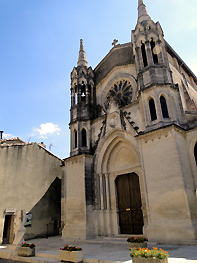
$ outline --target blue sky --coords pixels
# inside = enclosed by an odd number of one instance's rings
[[[19,137],[26,142],[39,142],[43,141],[49,150],[49,144],[53,144],[51,151],[61,158],[69,157],[69,131],[68,127],[70,110],[70,73],[77,63],[80,37],[84,40],[84,45],[89,66],[95,67],[109,51],[112,47],[111,43],[115,37],[122,44],[131,41],[131,30],[135,28],[137,17],[137,0],[102,0],[98,1],[86,0],[77,0],[73,1],[63,0],[0,0],[0,30],[1,34],[0,49],[1,54],[0,65],[0,87],[1,91],[0,108],[0,130],[4,130],[4,138]],[[196,47],[197,39],[197,13],[196,0],[144,0],[152,20],[160,22],[164,32],[164,36],[167,41],[191,69],[197,75],[197,51]]]

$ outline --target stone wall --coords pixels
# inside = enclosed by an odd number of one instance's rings
[[[24,210],[27,212],[32,212],[32,227],[29,227],[27,231],[27,236],[30,237],[42,235],[46,235],[46,224],[51,223],[52,220],[60,220],[59,212],[60,208],[60,200],[59,193],[55,192],[60,188],[60,182],[55,178],[61,178],[61,166],[62,160],[58,158],[36,143],[7,144],[5,143],[0,146],[0,209],[1,216],[0,217],[0,242],[2,241],[5,216],[4,211],[8,210],[15,211]],[[54,199],[51,197],[55,195]]]
[[[173,126],[161,129],[145,135],[141,137],[142,150],[147,188],[147,198],[149,210],[148,217],[148,226],[145,230],[145,234],[148,236],[150,241],[169,241],[194,240],[196,239],[196,228],[193,224],[196,220],[196,214],[197,200],[195,193],[194,182],[192,176],[191,168],[189,160],[189,155],[187,150],[187,143],[185,139],[184,131]]]

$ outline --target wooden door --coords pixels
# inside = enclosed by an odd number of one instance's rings
[[[11,244],[13,241],[13,224],[14,216],[12,215],[5,215],[4,229],[3,236],[3,244]]]
[[[120,233],[123,234],[142,234],[143,222],[143,217],[141,207],[141,198],[139,182],[139,177],[134,173],[130,174],[127,174],[118,176],[116,180],[117,198],[118,207],[119,219]]]

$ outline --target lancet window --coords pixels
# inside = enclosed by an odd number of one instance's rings
[[[77,148],[77,132],[78,131],[74,130],[74,148]]]
[[[152,97],[149,101],[149,107],[151,119],[151,121],[153,121],[157,119],[156,108],[155,107],[155,103],[153,98]]]
[[[145,68],[148,64],[146,52],[145,45],[144,43],[141,43],[141,49],[143,61],[144,66]]]
[[[81,137],[82,141],[81,139],[82,143],[82,147],[86,147],[87,145],[87,134],[85,129],[83,128],[81,132]]]
[[[85,82],[82,82],[81,87],[81,100],[84,101],[85,101],[86,93],[86,87],[84,83]]]
[[[163,95],[162,97],[161,95],[160,100],[160,101],[162,112],[163,118],[169,118],[168,110],[166,100]]]

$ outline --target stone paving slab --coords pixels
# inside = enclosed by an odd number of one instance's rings
[[[130,250],[125,238],[110,239],[108,238],[99,238],[92,240],[80,241],[62,240],[60,235],[56,237],[52,237],[45,239],[36,239],[27,241],[30,243],[35,243],[36,247],[36,257],[28,258],[24,258],[16,256],[16,252],[0,247],[0,258],[5,258],[6,255],[8,258],[20,261],[35,263],[59,263],[58,257],[60,248],[67,244],[72,245],[79,246],[83,248],[84,255],[83,256],[83,261],[86,263],[122,263],[120,262],[129,263],[133,263],[129,255]],[[197,263],[197,246],[175,245],[157,245],[149,242],[148,247],[151,248],[154,246],[160,247],[165,250],[169,252],[169,263]]]

